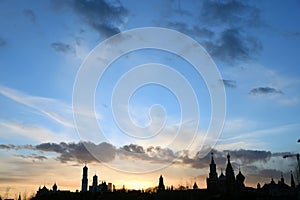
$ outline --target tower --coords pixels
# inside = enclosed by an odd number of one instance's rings
[[[94,191],[92,192],[97,192],[98,190],[98,178],[96,174],[93,176],[93,178],[92,187],[90,187],[91,189],[90,190]]]
[[[52,185],[53,192],[57,192],[57,186],[55,182],[53,186]]]
[[[164,191],[165,189],[165,185],[164,184],[162,174],[159,179],[159,182],[158,189],[156,190],[160,191]]]
[[[88,167],[87,169],[86,164],[83,168],[82,183],[81,193],[82,192],[87,192],[88,184]]]
[[[216,171],[216,165],[214,161],[213,152],[211,154],[211,160],[210,167],[209,178],[212,179],[217,179],[218,177],[218,175]]]
[[[293,188],[295,188],[295,183],[292,171],[291,172],[291,188],[295,189]]]
[[[229,193],[233,193],[235,188],[235,176],[234,171],[230,162],[230,156],[228,152],[227,159],[228,160],[225,173],[226,179],[227,192]]]
[[[193,186],[193,189],[196,190],[198,189],[198,186],[196,182],[195,182]]]
[[[233,183],[235,182],[235,178],[234,171],[231,164],[230,160],[230,156],[228,152],[227,159],[228,160],[226,169],[225,174],[227,182],[228,183]]]
[[[219,182],[218,175],[216,171],[216,165],[214,161],[213,152],[211,154],[211,158],[210,169],[209,176],[206,181],[207,181],[207,189],[212,193],[216,193],[218,192],[218,188]]]

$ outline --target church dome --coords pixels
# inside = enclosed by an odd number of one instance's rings
[[[245,177],[241,172],[240,170],[237,176],[236,175],[236,180],[242,182],[244,182],[245,178]]]
[[[222,171],[219,177],[219,181],[226,181],[226,178],[224,174],[223,173]]]

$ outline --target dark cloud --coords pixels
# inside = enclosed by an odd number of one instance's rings
[[[220,81],[227,87],[232,88],[236,88],[237,84],[236,85],[236,81],[232,80],[228,80],[224,79]]]
[[[7,43],[4,39],[0,37],[0,47],[4,47]]]
[[[204,44],[207,48],[210,54],[215,57],[226,62],[231,63],[238,60],[244,60],[251,59],[261,51],[262,47],[261,42],[253,37],[251,37],[244,34],[243,34],[241,30],[237,28],[231,28],[224,30],[219,36],[219,38],[215,41],[208,41],[204,42]]]
[[[128,12],[126,8],[119,2],[115,3],[109,1],[99,0],[69,0],[64,2],[58,1],[53,1],[72,9],[78,16],[80,16],[85,23],[96,31],[105,36],[110,36],[120,32],[119,27],[125,23]]]
[[[251,25],[256,26],[261,23],[260,13],[259,9],[246,3],[242,1],[229,0],[221,1],[215,1],[207,0],[203,2],[201,11],[201,19],[207,23],[217,25],[221,24],[226,25],[235,25],[233,26],[240,25],[247,26]]]
[[[134,144],[129,144],[131,145],[126,145],[121,148],[122,149],[129,152],[138,153],[145,153],[144,149],[142,148],[144,147]]]
[[[169,27],[177,30],[188,35],[189,35],[200,38],[212,38],[214,36],[214,32],[206,28],[199,28],[198,26],[194,26],[190,27],[185,23],[179,22],[169,22],[167,26]]]
[[[50,152],[63,153],[65,151],[64,146],[68,145],[64,143],[57,144],[55,143],[41,143],[43,144],[36,145],[35,149],[36,148],[38,150],[46,152]]]
[[[74,53],[75,51],[74,47],[68,44],[61,42],[55,42],[51,44],[51,46],[55,51],[59,52],[70,53]]]
[[[24,15],[28,18],[29,18],[30,21],[34,23],[35,22],[36,22],[37,17],[34,11],[30,9],[25,9],[27,10],[23,10]]]
[[[154,160],[162,162],[172,162],[179,156],[176,156],[174,152],[171,149],[167,148],[162,148],[159,146],[155,146],[157,147],[149,146],[146,151],[148,156],[151,160]]]
[[[195,7],[199,8],[199,12],[197,14],[189,15],[187,20],[181,21],[180,12],[177,12],[176,20],[166,23],[167,26],[192,36],[196,38],[207,50],[213,57],[225,62],[232,64],[237,61],[247,60],[255,59],[257,55],[261,52],[262,44],[258,38],[249,31],[251,29],[264,24],[261,18],[260,10],[248,2],[246,2],[231,0],[217,1],[205,0],[200,3],[195,3]],[[174,4],[176,3],[171,1],[170,3],[174,13]]]
[[[31,150],[35,150],[35,147],[31,145],[20,145],[6,144],[8,145],[4,144],[0,144],[0,149],[11,150],[19,150],[24,149]]]
[[[20,145],[22,146],[0,144],[0,149],[9,150],[31,149],[39,152],[39,154],[23,155],[18,155],[19,157],[36,160],[41,160],[48,159],[44,152],[52,152],[57,153],[56,159],[62,163],[66,163],[71,161],[79,163],[104,162],[112,162],[117,156],[122,159],[126,159],[131,158],[137,160],[142,160],[151,163],[172,163],[180,165],[187,165],[193,168],[199,169],[206,168],[209,164],[212,156],[209,154],[202,158],[199,157],[200,152],[196,153],[193,157],[188,150],[184,150],[176,152],[168,148],[164,148],[157,146],[156,147],[152,146],[145,148],[136,144],[125,145],[119,148],[116,147],[108,143],[103,143],[95,144],[91,142],[67,143],[61,142],[63,143],[43,143],[35,146],[27,145]],[[232,166],[236,169],[241,165],[246,166],[250,169],[251,165],[255,165],[255,163],[263,163],[268,161],[273,157],[282,157],[283,154],[289,154],[288,152],[280,153],[272,153],[268,151],[248,150],[240,149],[242,150],[221,151],[213,150],[215,163],[221,168],[225,169],[227,161],[227,152],[231,155]]]
[[[267,94],[282,94],[284,93],[280,90],[275,88],[269,87],[256,87],[258,88],[254,88],[248,93],[252,95]]]
[[[300,37],[300,31],[294,31],[296,32],[292,32],[289,34],[295,37]]]
[[[283,172],[276,169],[261,169],[263,170],[258,170],[258,173],[257,174],[253,174],[254,177],[255,175],[260,177],[267,178],[275,178],[280,177],[280,176],[282,173]]]
[[[4,149],[9,150],[14,148],[14,145],[8,145],[0,144],[0,149]]]
[[[255,162],[265,162],[269,160],[271,158],[272,154],[270,151],[266,151],[250,150],[246,150],[242,149],[240,150],[232,151],[228,151],[232,157],[233,158],[237,160],[238,158],[243,164],[247,164]]]
[[[69,161],[76,161],[82,163],[99,162],[101,161],[108,162],[114,159],[115,153],[114,149],[111,144],[105,143],[96,144],[88,142],[72,143],[63,143],[63,142],[59,144],[53,143],[44,143],[36,146],[36,149],[41,151],[44,152],[54,152],[59,154],[58,158],[56,159],[64,163],[65,163]],[[97,157],[96,159],[90,152],[94,152]]]

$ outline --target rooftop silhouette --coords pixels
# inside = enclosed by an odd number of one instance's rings
[[[150,190],[130,190],[125,188],[125,186],[121,189],[116,189],[114,184],[98,180],[98,176],[94,173],[92,180],[92,184],[88,186],[88,167],[85,165],[82,170],[81,191],[72,192],[67,190],[60,190],[56,183],[53,184],[52,189],[49,189],[45,186],[39,188],[33,200],[62,199],[126,199],[206,199],[287,199],[300,199],[300,185],[297,186],[294,179],[293,172],[290,172],[291,182],[288,186],[282,174],[277,184],[271,176],[269,183],[265,183],[262,187],[259,182],[256,188],[246,186],[244,182],[246,178],[240,168],[236,176],[230,160],[231,156],[228,152],[227,157],[227,162],[224,175],[223,169],[218,177],[217,163],[215,163],[213,151],[212,151],[209,166],[209,172],[206,180],[207,188],[203,189],[199,189],[196,180],[191,188],[182,186],[175,188],[172,186],[165,186],[164,182],[164,178],[161,174],[158,178],[158,185]]]

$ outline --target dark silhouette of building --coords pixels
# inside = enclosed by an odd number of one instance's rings
[[[88,184],[88,169],[86,165],[83,167],[82,183],[81,192],[87,192]]]
[[[227,158],[227,164],[224,176],[223,172],[222,170],[219,178],[216,169],[216,164],[214,160],[213,153],[211,153],[211,160],[210,167],[209,176],[206,181],[207,183],[207,188],[211,195],[212,194],[233,194],[237,191],[243,190],[245,187],[244,183],[245,179],[245,176],[241,173],[240,169],[238,175],[235,177],[234,171],[230,161],[230,156],[228,153]]]
[[[293,175],[292,170],[291,173],[291,188],[293,188],[293,190],[296,186]]]
[[[55,182],[52,188],[53,191],[56,192],[57,192],[57,186]]]
[[[93,176],[93,179],[92,186],[89,187],[89,191],[95,192],[99,192],[98,183],[98,178],[96,174]]]
[[[214,191],[218,191],[219,183],[218,175],[216,171],[216,165],[214,161],[213,152],[211,154],[211,158],[210,169],[209,176],[206,181],[207,181],[207,188],[208,190],[213,192]]]
[[[197,183],[195,182],[192,188],[182,186],[173,190],[173,186],[165,188],[163,176],[160,174],[157,190],[156,187],[147,192],[143,190],[127,190],[124,185],[122,189],[116,190],[110,182],[108,186],[104,180],[100,185],[97,174],[93,175],[92,183],[87,191],[88,183],[88,169],[86,165],[83,168],[81,192],[74,192],[58,190],[56,182],[52,187],[52,191],[45,186],[39,188],[35,196],[31,200],[61,200],[70,199],[74,200],[119,199],[139,199],[150,200],[154,199],[158,200],[165,199],[178,199],[182,200],[189,199],[202,199],[206,200],[215,199],[241,199],[245,200],[260,199],[260,200],[267,199],[300,199],[300,186],[296,187],[292,171],[291,174],[291,186],[287,185],[282,174],[280,179],[277,184],[272,178],[270,182],[265,184],[262,186],[258,183],[256,188],[246,187],[244,183],[245,178],[240,169],[237,175],[235,176],[233,167],[232,167],[229,153],[227,156],[227,163],[224,175],[222,168],[221,173],[218,177],[217,169],[213,153],[211,153],[211,161],[209,165],[209,173],[206,181],[207,185],[207,189],[199,189]]]
[[[242,189],[246,186],[244,184],[245,178],[245,177],[241,172],[239,168],[239,172],[237,176],[236,177],[236,187],[240,189]]]
[[[196,182],[195,182],[193,186],[193,189],[196,190],[198,189],[198,186]]]
[[[164,191],[165,189],[165,187],[162,175],[159,177],[159,184],[157,190],[160,191]]]

